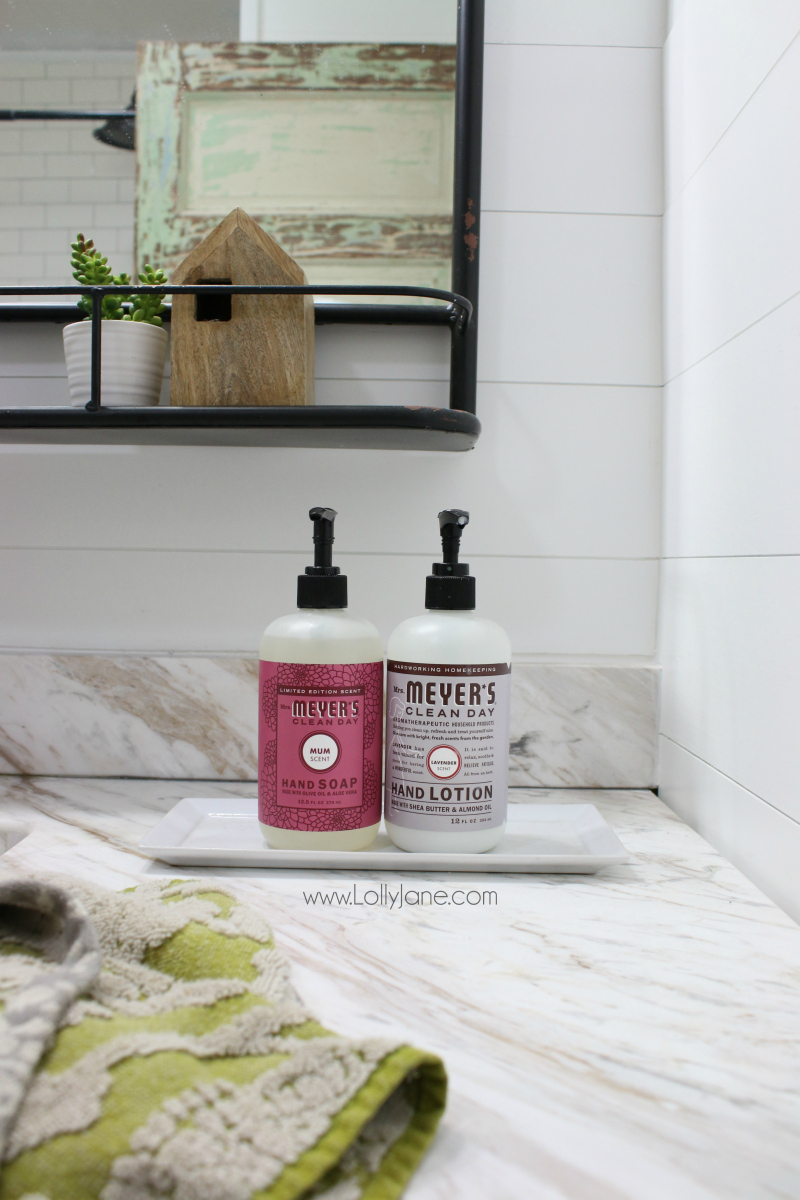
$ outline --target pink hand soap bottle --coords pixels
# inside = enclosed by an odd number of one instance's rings
[[[314,564],[298,577],[297,612],[274,620],[266,629],[260,643],[259,698],[259,821],[268,846],[278,849],[358,850],[370,845],[378,831],[381,814],[383,647],[378,631],[370,622],[347,613],[347,580],[332,563],[335,509],[316,507],[308,513],[314,524]]]

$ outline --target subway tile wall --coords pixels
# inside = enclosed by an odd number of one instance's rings
[[[0,129],[0,282],[7,284],[62,284],[71,282],[70,245],[78,231],[92,237],[117,272],[133,270],[134,154],[99,143],[91,134],[100,122],[27,121],[3,123]],[[59,52],[0,52],[0,107],[51,109],[88,108],[126,108],[134,88],[135,54],[127,51]]]

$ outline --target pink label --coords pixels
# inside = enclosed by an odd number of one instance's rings
[[[381,815],[381,758],[383,682],[383,662],[337,665],[260,662],[259,771],[259,821],[270,826],[304,831],[349,830],[378,823]]]

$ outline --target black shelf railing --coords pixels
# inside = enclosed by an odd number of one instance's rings
[[[30,407],[0,410],[0,440],[15,442],[65,441],[74,443],[349,448],[465,451],[473,448],[482,430],[474,410],[474,393],[464,388],[464,371],[451,375],[449,408],[432,408],[415,405],[207,406],[104,407],[102,403],[102,300],[105,295],[173,295],[180,294],[378,296],[396,296],[441,301],[437,304],[331,304],[314,306],[316,323],[417,324],[447,325],[451,341],[451,362],[466,353],[473,308],[468,298],[439,289],[373,285],[303,286],[211,284],[146,286],[123,285],[87,287],[77,285],[0,287],[0,297],[37,297],[81,295],[91,299],[91,394],[85,407]],[[77,305],[0,304],[0,319],[29,320],[33,310],[36,320],[65,321],[83,316]]]
[[[108,285],[88,287],[79,285],[0,286],[0,296],[52,296],[78,295],[91,299],[91,380],[90,399],[86,406],[88,412],[98,412],[102,406],[102,301],[105,296],[149,295],[153,296],[182,295],[302,295],[405,296],[445,301],[442,320],[449,325],[451,333],[451,363],[458,362],[467,349],[466,334],[474,308],[467,298],[451,292],[423,287],[368,285],[238,285],[234,284],[146,285]],[[475,413],[474,398],[463,392],[463,370],[453,372],[451,365],[450,408]],[[4,305],[0,305],[0,320]],[[382,306],[368,306],[374,310]]]

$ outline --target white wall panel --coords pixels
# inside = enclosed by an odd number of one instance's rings
[[[295,608],[296,577],[311,560],[310,554],[210,553],[191,552],[40,550],[0,550],[0,648],[44,646],[61,649],[121,649],[254,651],[266,622]],[[654,647],[657,562],[641,560],[494,558],[471,555],[471,562],[477,581],[479,611],[501,623],[509,633],[515,653],[651,655]],[[396,623],[424,610],[424,586],[431,560],[429,556],[352,555],[339,552],[336,560],[349,577],[351,611],[374,620],[385,640]],[[652,605],[641,602],[652,595]]]
[[[790,0],[672,0],[672,25],[664,50],[668,65],[665,114],[668,131],[667,177],[669,202],[677,195],[753,95],[800,29],[800,1]]]
[[[658,796],[685,821],[704,837],[796,921],[800,922],[800,901],[797,889],[797,865],[800,860],[800,825],[758,797],[667,738],[660,737],[660,783]]]
[[[315,328],[315,362],[317,379],[402,379],[449,380],[450,364],[450,335],[448,329],[439,327],[387,326],[363,326],[359,327],[324,325]]]
[[[316,382],[316,405],[405,405],[429,407],[447,407],[449,403],[449,383],[444,381],[344,379],[338,380],[327,380],[321,379]]]
[[[450,365],[450,338],[448,329],[439,327],[387,326],[359,327],[322,325],[315,328],[315,364],[317,377],[327,379],[403,379],[448,380]],[[25,375],[66,377],[61,325],[46,323],[0,323],[0,378]]]
[[[666,325],[666,377],[670,380],[800,290],[800,129],[796,115],[800,105],[800,40],[794,43],[705,163],[668,211],[665,221]]]
[[[800,554],[800,471],[800,404],[800,298],[796,298],[669,384],[665,391],[664,458],[664,554],[670,556]]]
[[[320,404],[408,404],[440,406],[449,404],[450,337],[447,328],[384,326],[357,328],[325,325],[316,328],[316,402]],[[60,325],[0,323],[0,404],[11,406],[57,405],[70,403]],[[169,354],[167,350],[162,403],[169,403]]]
[[[661,214],[662,208],[661,81],[661,50],[586,47],[497,45],[486,47],[482,203],[484,212],[491,209],[555,212]]]
[[[633,557],[657,557],[659,550],[659,472],[660,390],[522,385],[482,385],[478,405],[485,430],[475,450],[465,454],[201,448],[135,448],[125,461],[100,453],[86,457],[20,453],[7,446],[0,481],[0,546],[32,546],[279,550],[303,549],[311,533],[306,513],[310,504],[325,501],[341,511],[336,545],[361,552],[436,553],[436,512],[454,502],[474,512],[464,546],[471,553]],[[400,395],[383,394],[383,401],[403,403],[414,388],[445,386],[382,382],[372,388],[400,389]],[[364,382],[321,385],[342,388],[341,402],[349,401]],[[387,512],[403,513],[387,532]]]
[[[486,213],[482,219],[481,310],[478,372],[481,380],[649,385],[661,385],[661,221],[652,217],[501,213]]]
[[[666,0],[486,0],[486,42],[661,47],[665,38]]]
[[[57,406],[69,404],[69,392],[66,377],[61,378],[48,376],[40,378],[30,375],[19,377],[0,377],[0,407],[18,407]]]
[[[457,0],[405,0],[393,4],[371,0],[275,0],[240,0],[240,37],[241,41],[286,42],[384,42],[451,43],[456,40]]]
[[[800,556],[777,557],[681,559],[662,562],[659,646],[663,675],[661,732],[794,819],[800,820],[800,757],[797,752],[800,714]]]
[[[48,376],[64,378],[66,374],[61,325],[46,323],[32,323],[0,322],[0,388],[6,378],[25,376],[43,377]],[[2,297],[0,304],[9,302],[9,297]]]

